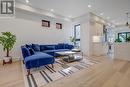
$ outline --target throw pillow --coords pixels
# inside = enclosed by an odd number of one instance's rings
[[[31,55],[28,48],[24,47],[22,47],[22,53],[24,58],[30,56]]]
[[[28,48],[32,48],[32,45],[25,44],[26,47]]]
[[[31,55],[35,54],[35,51],[31,48],[30,47],[29,51]]]
[[[40,49],[40,45],[36,44],[32,44],[32,47],[34,51],[38,51],[39,53]]]

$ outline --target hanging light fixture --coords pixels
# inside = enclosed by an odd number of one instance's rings
[[[88,0],[88,8],[91,8],[93,6],[90,4],[90,0]]]
[[[127,17],[126,27],[127,25],[130,29],[129,18],[129,13],[126,13]]]
[[[29,4],[29,0],[25,0],[27,4],[28,2]]]

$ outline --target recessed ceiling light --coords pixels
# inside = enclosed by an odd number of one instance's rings
[[[67,17],[72,18],[72,16],[70,15]]]
[[[105,14],[104,13],[100,13],[101,16]]]
[[[29,3],[29,0],[26,0],[26,3]]]
[[[64,18],[64,20],[68,21],[72,21],[68,18]]]
[[[54,9],[50,9],[51,12],[54,12]]]
[[[89,4],[88,7],[89,8],[93,7]]]
[[[110,17],[107,17],[107,19],[110,19]]]
[[[117,23],[114,24],[119,25],[118,21]]]

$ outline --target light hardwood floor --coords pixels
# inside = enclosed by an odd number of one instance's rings
[[[130,87],[130,62],[126,61],[118,60],[112,60],[108,58],[104,57],[89,57],[100,61],[100,63],[92,66],[91,68],[87,70],[83,70],[80,72],[75,73],[58,81],[53,82],[48,85],[44,86],[45,87]],[[10,65],[5,65],[4,67],[1,63],[0,68],[0,87],[24,87],[24,83],[23,78],[21,66],[20,62],[14,62],[14,63]]]
[[[24,87],[24,83],[23,79],[22,70],[20,62],[13,62],[12,64],[8,64],[3,66],[1,62],[0,65],[0,87]]]

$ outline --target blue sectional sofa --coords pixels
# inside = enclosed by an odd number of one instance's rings
[[[27,44],[23,46],[21,46],[22,53],[23,57],[23,61],[25,64],[28,74],[29,76],[30,72],[31,67],[32,68],[39,67],[45,65],[52,64],[52,68],[53,66],[53,64],[55,60],[55,57],[60,56],[54,52],[67,51],[68,51],[74,48],[74,46],[72,45],[61,43],[60,44],[46,45],[41,45],[35,44],[27,45]]]

